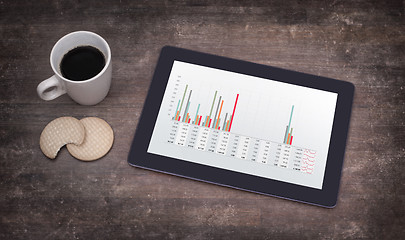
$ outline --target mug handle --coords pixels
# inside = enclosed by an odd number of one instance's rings
[[[37,92],[40,98],[47,101],[52,100],[66,93],[66,89],[64,83],[54,75],[53,76],[41,82],[37,87]]]

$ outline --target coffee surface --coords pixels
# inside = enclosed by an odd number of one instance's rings
[[[70,80],[77,81],[83,81],[91,78],[97,75],[104,68],[105,64],[105,58],[102,52],[96,48],[91,46],[80,46],[71,50],[64,55],[61,62],[60,67],[61,72],[62,76]]]

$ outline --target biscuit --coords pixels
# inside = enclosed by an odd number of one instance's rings
[[[60,117],[48,123],[41,133],[40,140],[40,147],[43,153],[49,158],[54,159],[57,155],[61,147],[62,147],[66,144],[79,145],[84,141],[85,135],[85,131],[84,126],[78,119],[71,117]]]
[[[83,161],[91,161],[96,160],[106,155],[111,148],[113,143],[114,138],[114,134],[112,128],[107,122],[102,119],[94,117],[88,117],[80,120],[80,122],[84,125],[85,131],[85,139],[81,145],[68,144],[67,147],[68,150],[71,155],[76,158]]]

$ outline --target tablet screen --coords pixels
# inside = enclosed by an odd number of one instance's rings
[[[228,170],[318,189],[322,189],[338,93],[331,92],[228,71],[178,61],[174,61],[147,151],[150,153]]]

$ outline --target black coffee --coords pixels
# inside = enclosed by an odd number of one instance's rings
[[[60,66],[62,76],[70,80],[77,81],[81,81],[89,79],[97,75],[104,68],[105,64],[105,58],[102,52],[96,48],[91,46],[80,46],[71,50],[63,56]]]

